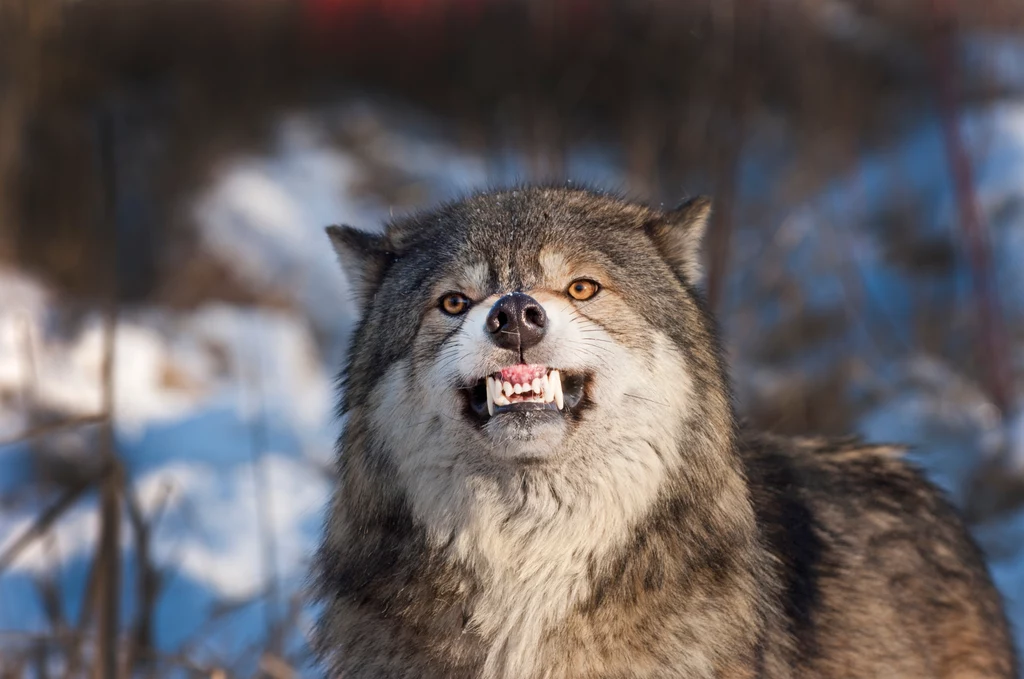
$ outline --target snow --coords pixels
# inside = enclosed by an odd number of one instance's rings
[[[162,500],[164,506],[159,528],[154,537],[157,563],[174,563],[184,575],[229,599],[242,599],[258,593],[265,585],[269,570],[289,575],[299,573],[308,562],[310,533],[309,528],[315,526],[327,494],[327,478],[309,465],[285,455],[269,454],[254,467],[238,465],[225,473],[201,464],[173,463],[139,479],[140,496],[148,499],[151,510]],[[263,563],[263,528],[259,524],[260,511],[256,503],[262,503],[269,516],[268,533],[273,536],[274,565]],[[168,488],[173,495],[164,499]]]
[[[160,649],[175,653],[197,633],[217,608],[230,603],[239,608],[203,637],[202,653],[236,656],[263,634],[269,610],[259,596],[276,573],[283,600],[300,595],[329,489],[333,444],[342,424],[334,419],[335,380],[354,314],[347,286],[322,229],[335,222],[376,229],[393,207],[357,198],[360,169],[352,155],[328,144],[323,121],[307,115],[284,121],[276,146],[266,156],[238,158],[224,166],[193,206],[204,248],[224,260],[252,290],[280,295],[287,303],[273,308],[215,304],[179,311],[147,306],[121,310],[115,330],[114,422],[118,450],[145,515],[153,521],[153,557],[168,575],[156,622]],[[775,253],[805,292],[808,310],[834,309],[851,294],[839,272],[850,266],[868,298],[858,310],[863,322],[845,336],[789,365],[752,359],[759,335],[742,329],[772,326],[785,312],[774,300],[758,300],[753,310],[737,305],[725,324],[740,393],[772,394],[875,338],[878,327],[890,328],[909,353],[874,357],[851,387],[883,394],[855,425],[866,438],[915,444],[915,459],[958,501],[964,501],[968,481],[981,461],[1009,448],[1024,469],[1024,415],[1003,423],[981,386],[938,356],[910,351],[908,282],[888,264],[868,225],[879,208],[901,191],[935,196],[923,228],[956,240],[955,213],[938,126],[927,120],[896,147],[864,158],[850,174],[779,217],[780,228],[767,236],[739,232],[734,244],[739,273],[746,262]],[[103,318],[93,314],[67,332],[60,307],[45,287],[18,271],[0,270],[0,442],[27,428],[25,398],[62,417],[99,413],[102,402]],[[1023,250],[1024,102],[1008,102],[969,112],[963,127],[972,143],[981,206],[992,224],[999,285],[1008,314],[1024,315],[1024,274],[1017,260]],[[399,168],[427,203],[525,174],[523,159],[511,152],[485,160],[450,149],[428,128],[404,120],[390,121],[370,104],[325,115],[374,128],[365,153]],[[33,543],[0,578],[0,629],[43,629],[46,621],[30,586],[34,578],[56,578],[74,611],[98,534],[95,496],[81,499],[54,527],[51,540]],[[979,525],[976,536],[990,554],[996,582],[1013,602],[1010,615],[1024,635],[1024,511]],[[18,498],[0,512],[0,554],[53,497],[26,491],[33,474],[28,446],[0,446],[0,494]],[[591,146],[571,151],[566,163],[573,176],[614,188],[622,184],[621,159],[607,149]],[[744,165],[741,198],[757,206],[775,189],[767,163]],[[728,300],[753,299],[762,283],[737,274]],[[88,433],[66,434],[62,454],[89,456]],[[132,530],[124,524],[126,565],[131,569]],[[294,632],[299,644],[308,625],[308,615]],[[963,280],[943,283],[962,294]],[[273,563],[266,562],[267,541],[272,543]],[[827,244],[838,235],[844,238],[838,249]],[[1015,347],[1017,365],[1024,364],[1020,346]]]
[[[123,310],[117,322],[114,371],[115,422],[119,457],[124,462],[143,513],[153,521],[153,561],[173,575],[169,591],[186,588],[170,608],[177,620],[200,622],[213,602],[242,600],[264,591],[271,573],[276,573],[286,594],[297,592],[304,581],[311,546],[315,543],[328,490],[327,468],[338,429],[333,419],[333,367],[323,363],[312,323],[295,311],[208,305],[185,313],[149,308]],[[5,350],[0,353],[0,393],[33,393],[36,404],[67,417],[100,412],[104,319],[89,316],[71,337],[50,331],[53,310],[45,308],[46,291],[25,277],[6,276],[4,292],[17,290],[21,304],[0,307],[0,332]],[[32,542],[0,580],[1,599],[24,603],[0,606],[0,629],[44,629],[42,612],[32,600],[30,578],[56,578],[64,584],[69,606],[80,599],[84,582],[83,565],[92,559],[99,531],[95,497],[80,499],[52,528],[49,539]],[[53,499],[52,494],[29,497],[0,513],[0,554],[10,546]],[[32,477],[31,452],[25,444],[0,448],[0,492],[20,493]],[[22,402],[14,398],[0,412],[9,438],[26,426]],[[31,328],[36,370],[30,371],[16,360],[24,326]],[[70,446],[67,440],[86,436],[73,430],[65,435],[60,455],[96,455],[86,439]],[[134,549],[134,534],[126,519],[121,528],[126,559]],[[182,637],[180,628],[157,621],[169,644]],[[265,540],[271,540],[274,563],[269,565],[264,557]],[[228,626],[252,626],[241,619],[257,614],[250,610]],[[269,525],[260,525],[263,511]]]
[[[342,334],[352,310],[350,296],[324,232],[325,226],[339,222],[372,227],[378,220],[344,199],[344,188],[355,179],[352,160],[326,147],[314,129],[294,123],[286,128],[279,154],[271,159],[249,158],[239,160],[224,169],[209,191],[198,200],[195,210],[197,218],[205,227],[201,234],[208,249],[233,263],[245,282],[258,291],[283,289],[296,292],[303,309],[316,325],[336,337]]]
[[[26,424],[23,410],[26,385],[30,384],[32,369],[39,363],[28,351],[28,347],[38,343],[36,336],[48,302],[47,296],[42,288],[17,272],[0,268],[0,440],[6,439],[23,430]],[[0,447],[0,456],[5,451]]]
[[[888,442],[907,442],[915,446],[910,457],[931,471],[932,480],[945,489],[955,503],[962,505],[972,473],[980,462],[995,455],[1003,441],[999,411],[976,384],[956,373],[949,365],[934,357],[917,356],[904,366],[892,366],[888,377],[892,396],[866,414],[860,422],[860,433],[870,440]]]

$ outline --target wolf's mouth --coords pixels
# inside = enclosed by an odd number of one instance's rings
[[[482,378],[468,390],[468,400],[473,411],[480,417],[489,417],[503,413],[542,410],[567,411],[578,405],[584,396],[584,388],[588,378],[583,374],[567,373],[542,365],[516,364]]]

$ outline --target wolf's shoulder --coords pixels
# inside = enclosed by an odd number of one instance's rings
[[[753,492],[787,493],[824,501],[837,501],[849,494],[865,502],[874,499],[902,500],[901,507],[905,510],[917,503],[911,500],[932,502],[941,500],[942,493],[927,479],[919,468],[906,458],[908,446],[885,443],[868,443],[855,436],[836,438],[810,436],[800,437],[782,436],[754,431],[745,431],[740,436],[739,450]]]
[[[906,456],[907,447],[893,444],[871,444],[856,438],[785,437],[749,431],[741,436],[740,450],[755,510],[763,522],[790,521],[793,510],[805,513],[809,521],[827,533],[835,531],[846,534],[852,543],[854,535],[870,540],[878,537],[876,533],[884,526],[901,531],[924,531],[933,536],[941,535],[947,543],[965,543],[962,519],[945,492],[927,479],[923,471]]]

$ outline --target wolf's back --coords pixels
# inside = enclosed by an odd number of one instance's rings
[[[748,434],[743,443],[743,456],[762,532],[779,565],[784,619],[793,650],[789,662],[797,676],[868,678],[873,677],[1018,677],[1018,671],[1008,624],[981,553],[946,498],[901,456],[898,448],[863,445],[851,440],[792,439]]]

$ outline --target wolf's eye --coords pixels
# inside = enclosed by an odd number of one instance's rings
[[[577,279],[570,284],[567,291],[571,297],[579,301],[585,301],[595,296],[600,289],[600,285],[596,282],[588,279]]]
[[[454,316],[459,315],[467,311],[470,305],[470,300],[464,295],[460,293],[447,293],[439,299],[439,306],[444,313]]]

